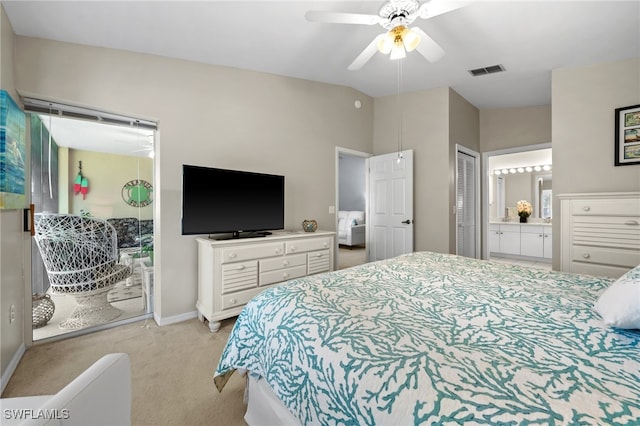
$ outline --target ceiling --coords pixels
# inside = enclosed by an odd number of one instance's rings
[[[376,14],[384,1],[30,1],[2,0],[3,5],[16,34],[82,44],[140,52],[348,86],[374,97],[396,94],[397,88],[396,62],[378,53],[358,71],[348,71],[347,67],[376,36],[385,30],[379,26],[314,23],[305,20],[305,12],[312,10]],[[444,48],[446,55],[437,63],[430,63],[416,52],[411,52],[403,62],[402,91],[407,92],[449,86],[478,108],[498,108],[551,104],[551,73],[553,69],[616,61],[640,56],[640,3],[636,1],[491,1],[475,0],[454,11],[428,19],[418,18],[411,26],[418,26]],[[472,77],[468,70],[502,63],[507,72]]]
[[[148,129],[101,123],[93,121],[66,118],[48,115],[40,115],[43,125],[48,128],[57,145],[74,149],[129,156],[148,157],[153,150],[154,132]]]

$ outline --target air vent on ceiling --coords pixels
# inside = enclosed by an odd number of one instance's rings
[[[498,65],[494,65],[486,67],[469,70],[469,73],[473,76],[478,76],[490,74],[505,71],[505,69],[503,65],[499,64]]]

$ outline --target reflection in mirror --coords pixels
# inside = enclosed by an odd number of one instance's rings
[[[541,174],[535,172],[525,172],[522,173],[494,175],[490,175],[490,216],[495,219],[505,220],[505,218],[509,218],[513,219],[517,218],[516,205],[519,200],[527,200],[532,204],[533,208],[532,218],[547,219],[552,219],[552,175],[548,172]]]

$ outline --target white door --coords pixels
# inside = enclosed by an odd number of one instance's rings
[[[396,153],[375,156],[368,159],[369,181],[369,201],[368,228],[369,239],[367,244],[369,261],[373,261],[385,259],[413,252],[413,150],[402,151],[401,157]]]
[[[479,200],[478,181],[477,176],[478,172],[477,163],[479,154],[458,145],[456,160],[456,253],[459,255],[474,258],[478,258],[480,254],[478,226],[479,220]]]

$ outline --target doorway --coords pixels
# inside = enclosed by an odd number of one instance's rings
[[[336,261],[337,269],[342,269],[368,262],[366,245],[367,237],[367,220],[366,213],[368,208],[366,160],[371,154],[340,147],[336,147],[336,224],[337,240]]]
[[[132,274],[116,283],[107,294],[108,303],[120,311],[115,319],[89,326],[71,327],[61,325],[71,318],[79,300],[71,294],[61,295],[53,292],[37,245],[32,238],[32,291],[35,300],[42,301],[43,297],[53,302],[53,312],[47,320],[33,328],[32,341],[53,340],[76,336],[152,316],[153,254],[153,199],[155,123],[57,104],[27,99],[24,104],[30,121],[32,154],[31,197],[35,213],[48,214],[64,214],[83,219],[101,221],[117,235],[116,261],[131,266]]]
[[[551,256],[548,249],[541,259],[522,254],[520,250],[521,244],[510,244],[510,239],[515,237],[513,228],[519,224],[517,209],[517,202],[524,199],[532,204],[532,213],[527,223],[545,226],[544,236],[549,230],[548,239],[552,238],[551,230],[552,176],[552,152],[551,143],[546,143],[487,152],[483,154],[482,193],[484,194],[482,202],[483,221],[482,258],[490,260],[492,252],[500,258],[505,258],[515,261],[532,262],[538,260],[549,263]],[[500,234],[507,249],[498,249],[500,245],[495,236]],[[504,226],[505,230],[496,230]]]

